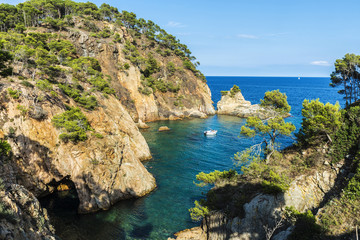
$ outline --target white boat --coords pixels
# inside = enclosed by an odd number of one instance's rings
[[[204,135],[209,136],[213,136],[217,134],[217,130],[206,130],[208,131],[204,131]]]

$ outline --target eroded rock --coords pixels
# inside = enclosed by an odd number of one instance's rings
[[[36,240],[55,240],[55,231],[53,227],[50,223],[46,209],[43,209],[34,195],[22,186],[16,184],[12,184],[5,190],[0,191],[0,203],[2,206],[2,217],[0,220],[0,239],[15,240],[29,239]]]
[[[170,131],[170,128],[166,126],[161,126],[158,130],[159,132],[166,131]]]

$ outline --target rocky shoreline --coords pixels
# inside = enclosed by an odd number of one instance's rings
[[[245,100],[240,90],[238,92],[231,94],[233,88],[229,91],[222,91],[223,94],[220,101],[217,104],[217,109],[216,113],[220,115],[224,115],[235,116],[242,118],[254,117],[258,117],[263,120],[278,115],[278,113],[271,109],[262,107],[258,104],[253,104],[249,101]],[[287,115],[283,117],[288,117],[291,115]]]

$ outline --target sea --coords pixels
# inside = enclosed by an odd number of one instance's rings
[[[188,228],[198,226],[199,222],[191,221],[188,209],[194,206],[194,201],[205,197],[206,192],[211,186],[201,188],[195,185],[196,181],[196,175],[200,172],[207,173],[216,170],[225,170],[238,168],[233,159],[234,154],[256,143],[259,139],[250,139],[239,136],[241,126],[245,124],[246,120],[230,116],[219,116],[215,115],[205,119],[191,119],[179,121],[161,121],[149,123],[151,128],[141,131],[149,145],[153,159],[144,163],[145,167],[155,176],[157,183],[157,188],[147,196],[142,198],[122,201],[116,204],[109,210],[92,214],[80,215],[76,213],[78,202],[75,194],[66,194],[60,193],[41,199],[41,203],[49,212],[51,221],[56,230],[56,234],[63,240],[112,240],[135,239],[166,239],[173,236],[175,232]],[[340,89],[329,87],[330,78],[296,77],[229,77],[209,76],[207,80],[215,104],[221,97],[220,91],[230,89],[234,84],[239,86],[245,99],[254,104],[259,103],[265,92],[278,89],[287,95],[288,101],[291,107],[291,116],[285,120],[294,123],[298,131],[301,125],[301,111],[303,99],[315,99],[319,98],[321,102],[340,103],[344,107],[343,97],[336,92]],[[295,140],[290,137],[284,137],[280,139],[282,148],[291,145]],[[218,129],[218,134],[213,137],[205,137],[202,132],[209,129]],[[172,130],[168,132],[157,132],[158,127],[167,125]]]

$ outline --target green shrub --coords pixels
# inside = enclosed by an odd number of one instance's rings
[[[45,91],[49,91],[53,89],[52,86],[52,85],[48,80],[44,79],[45,80],[38,80],[36,83],[36,88],[37,86],[40,90]]]
[[[166,67],[168,72],[170,76],[174,74],[176,70],[175,64],[172,62],[168,62]]]
[[[94,133],[93,135],[98,138],[101,139],[105,138],[104,137],[102,134],[98,133]]]
[[[294,207],[286,207],[286,214],[288,219],[295,225],[295,229],[292,232],[288,238],[290,240],[309,240],[318,239],[323,230],[321,226],[316,223],[316,219],[312,212],[309,210],[303,213],[298,212]]]
[[[230,92],[230,96],[233,97],[234,97],[236,93],[241,92],[240,88],[236,85],[235,85],[231,88]]]
[[[167,83],[167,90],[171,92],[177,93],[180,89],[180,85],[179,84],[175,85],[171,82]]]
[[[265,92],[264,99],[262,99],[260,105],[264,107],[269,107],[274,108],[274,110],[281,112],[290,112],[291,108],[287,101],[287,97],[285,93],[281,93],[279,90],[275,90],[271,91]]]
[[[97,90],[107,94],[114,94],[115,92],[115,90],[111,88],[108,82],[100,76],[96,76],[89,79],[88,80]]]
[[[114,36],[114,42],[121,43],[121,39],[122,40],[119,34],[117,32]]]
[[[130,67],[131,66],[127,63],[126,63],[123,65],[125,70],[128,70]]]
[[[32,88],[35,86],[28,81],[24,80],[21,82],[22,85],[26,87]]]
[[[10,158],[12,153],[10,144],[6,141],[6,140],[0,139],[0,159],[1,157]]]
[[[221,91],[221,96],[225,96],[228,95],[229,91]]]
[[[192,62],[186,59],[186,60],[183,61],[183,64],[184,68],[188,69],[195,73],[196,71],[196,69]]]
[[[332,140],[331,136],[334,134],[341,125],[341,112],[339,111],[340,107],[339,103],[333,105],[329,103],[323,104],[318,99],[310,101],[305,99],[303,103],[302,115],[303,117],[300,130],[298,134],[296,134],[300,143],[305,144],[313,145],[328,141],[331,142]]]
[[[89,94],[87,93],[83,93],[78,89],[81,88],[81,89],[83,88],[79,85],[75,86],[59,84],[59,88],[68,96],[72,98],[76,102],[80,104],[80,105],[88,110],[94,110],[99,105],[95,96],[89,96]]]
[[[14,212],[10,209],[5,206],[3,202],[0,202],[0,219],[5,219],[10,222],[10,223],[15,224],[17,223],[17,219]]]
[[[194,202],[195,206],[195,207],[189,209],[190,215],[192,220],[195,221],[199,221],[204,217],[208,215],[209,215],[209,208],[206,206],[202,206],[205,205],[205,201],[203,200],[197,201],[197,200]]]
[[[148,58],[146,61],[146,67],[144,71],[142,72],[145,77],[148,77],[154,73],[159,71],[160,69],[156,60],[151,53],[150,55],[149,53]]]
[[[65,142],[69,140],[76,143],[76,142],[83,141],[87,140],[87,136],[86,133],[88,130],[92,130],[88,121],[84,115],[79,108],[70,108],[70,109],[61,114],[55,115],[52,120],[52,122],[56,128],[60,129],[62,132],[59,137],[59,138]]]
[[[150,87],[144,86],[146,87],[140,87],[138,88],[139,92],[143,94],[148,96],[149,95],[153,93],[152,89]]]
[[[201,182],[195,185],[202,187],[205,186],[209,184],[214,184],[218,181],[223,180],[225,179],[230,180],[236,177],[237,176],[237,172],[236,171],[231,169],[231,170],[221,172],[221,171],[216,170],[207,174],[203,172],[200,172],[200,173],[196,175],[196,180],[200,181]]]
[[[280,175],[272,170],[270,170],[267,175],[262,177],[265,178],[262,182],[263,191],[266,193],[275,194],[279,193],[284,192],[288,189],[290,185],[289,186],[290,181],[286,175]]]
[[[21,91],[15,90],[11,89],[13,88],[9,88],[7,89],[10,96],[14,99],[19,99],[20,95],[21,95]]]
[[[18,106],[17,104],[17,109],[20,110],[22,116],[26,116],[26,115],[28,112],[29,111],[26,107],[19,104]]]
[[[334,163],[335,162],[339,161],[349,154],[355,154],[359,147],[358,143],[360,138],[360,106],[353,106],[341,111],[342,116],[340,122],[343,123],[334,136],[334,140],[332,146],[331,155]]]

